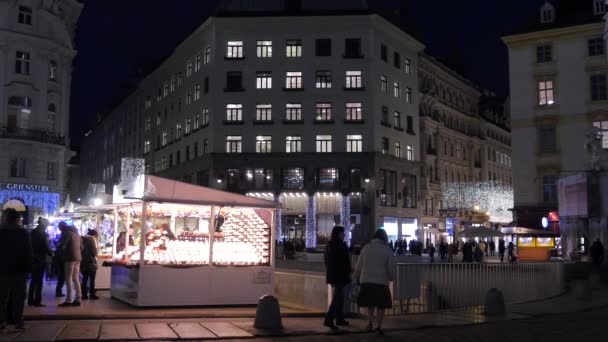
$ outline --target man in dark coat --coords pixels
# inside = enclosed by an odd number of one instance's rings
[[[499,250],[500,261],[503,262],[504,262],[504,257],[506,249],[505,242],[503,239],[500,239],[499,242],[498,250]]]
[[[98,254],[97,245],[96,241],[98,234],[96,230],[92,229],[88,231],[88,236],[82,236],[82,259],[80,265],[80,270],[82,274],[81,290],[82,294],[82,299],[89,299],[96,300],[100,298],[96,296],[95,285],[95,280],[98,267],[96,258]]]
[[[10,311],[10,318],[14,321],[16,329],[20,330],[24,330],[24,322],[23,313],[26,296],[27,281],[28,275],[31,271],[33,260],[33,254],[30,235],[21,225],[22,219],[20,214],[15,209],[5,209],[3,216],[5,222],[0,229],[0,331],[5,330],[8,318],[7,315]]]
[[[340,226],[335,226],[332,231],[331,238],[325,250],[326,282],[332,286],[333,290],[333,298],[329,309],[325,317],[324,325],[334,330],[337,329],[336,325],[350,325],[344,318],[344,312],[345,288],[351,281],[351,275],[352,269],[347,245],[344,241],[345,233],[344,227]]]
[[[590,249],[590,253],[593,262],[596,267],[599,268],[603,262],[604,258],[604,247],[600,240],[598,238],[592,245]]]
[[[471,242],[465,242],[462,249],[463,257],[463,262],[473,262],[473,246]]]
[[[53,254],[49,244],[49,239],[46,230],[49,225],[49,221],[41,217],[38,219],[38,227],[31,232],[31,240],[34,259],[28,297],[28,305],[32,306],[43,307],[42,300],[42,291],[44,275],[47,266],[50,261]]]

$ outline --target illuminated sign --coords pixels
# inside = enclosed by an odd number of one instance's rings
[[[541,221],[542,227],[546,229],[547,227],[548,229],[549,223],[548,219],[547,217],[543,217]]]
[[[48,186],[29,184],[19,184],[10,183],[6,184],[1,184],[0,189],[4,190],[21,191],[47,192],[49,192],[49,188]]]

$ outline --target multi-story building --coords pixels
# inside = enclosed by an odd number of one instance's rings
[[[503,38],[509,49],[515,207],[514,211],[518,225],[540,229],[544,217],[558,217],[558,180],[590,169],[592,153],[584,148],[589,143],[589,133],[595,128],[605,136],[608,131],[608,100],[607,83],[608,63],[603,35],[603,17],[606,11],[604,0],[591,0],[569,1],[545,1],[535,15],[535,20],[527,28]],[[579,232],[571,236],[568,231],[563,235],[571,237],[569,245],[564,245],[564,252],[569,252],[577,247],[582,239],[583,246],[598,234],[588,231],[589,222],[577,221]],[[562,234],[566,221],[560,211]],[[603,148],[608,148],[608,141],[604,137]],[[569,205],[580,205],[575,201]]]
[[[73,154],[69,148],[68,132],[72,60],[75,55],[73,43],[75,27],[83,6],[75,0],[51,1],[2,1],[0,3],[0,86],[0,165],[0,203],[12,202],[15,206],[27,209],[26,221],[39,214],[52,213],[58,208],[66,187],[65,166]]]
[[[419,227],[419,182],[420,156],[418,55],[423,45],[363,2],[347,2],[338,10],[331,10],[319,1],[273,1],[262,2],[225,2],[216,15],[208,19],[127,97],[86,136],[82,148],[82,179],[87,184],[105,183],[108,193],[120,178],[121,159],[125,157],[145,158],[146,172],[201,185],[280,201],[283,206],[278,238],[294,240],[310,248],[326,242],[334,223],[341,223],[353,227],[354,242],[368,238],[377,227],[384,227],[393,240],[402,236],[415,236]]]
[[[487,92],[482,92],[479,87],[428,55],[422,55],[420,61],[420,74],[421,154],[423,168],[421,181],[422,209],[422,225],[428,238],[432,241],[440,234],[451,236],[459,228],[469,227],[473,224],[486,224],[490,220],[485,216],[486,210],[480,211],[483,203],[472,204],[448,205],[445,195],[446,188],[455,187],[467,191],[465,184],[476,184],[484,182],[511,186],[511,159],[510,136],[507,116],[503,106],[504,102]],[[475,206],[480,213],[485,215],[476,215]]]

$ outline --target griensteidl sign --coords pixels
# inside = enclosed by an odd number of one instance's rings
[[[30,184],[21,184],[9,183],[7,184],[1,184],[0,186],[0,190],[26,191],[41,192],[49,192],[49,186],[38,185]]]

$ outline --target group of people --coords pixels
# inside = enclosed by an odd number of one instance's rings
[[[56,293],[57,297],[67,297],[60,307],[81,306],[81,299],[99,299],[95,291],[95,279],[97,268],[97,231],[89,229],[88,236],[81,237],[76,229],[63,222],[58,223],[62,234],[54,251],[51,247],[46,230],[50,223],[45,218],[39,218],[37,227],[29,233],[23,226],[23,219],[20,213],[13,209],[8,208],[2,214],[2,223],[0,227],[0,331],[5,329],[8,323],[14,324],[16,329],[20,330],[24,328],[23,313],[26,299],[29,306],[42,307],[46,306],[42,303],[42,292],[44,275],[50,262],[53,257],[61,263],[61,267],[57,267],[57,282]],[[67,289],[67,295],[62,292],[64,284]],[[27,288],[28,276],[30,279],[29,292]],[[82,284],[79,280],[82,273]]]
[[[385,310],[392,308],[392,299],[388,284],[395,279],[394,252],[389,245],[388,237],[385,231],[381,229],[376,231],[371,241],[363,247],[356,264],[353,269],[351,265],[349,250],[344,240],[346,230],[341,226],[335,226],[332,231],[331,238],[325,250],[326,280],[332,286],[333,292],[332,301],[323,324],[333,330],[337,330],[339,326],[348,326],[349,322],[344,319],[344,305],[346,289],[354,282],[359,289],[357,299],[358,306],[367,308],[368,318],[367,332],[375,329],[378,334],[383,334],[382,326]]]

